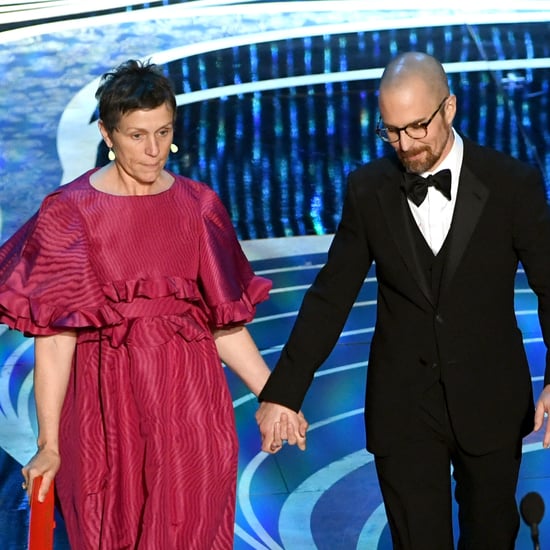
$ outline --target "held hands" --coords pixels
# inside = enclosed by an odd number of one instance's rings
[[[291,409],[275,403],[266,402],[262,402],[256,413],[256,419],[262,438],[262,450],[269,453],[273,454],[279,451],[282,447],[285,440],[291,445],[296,445],[302,450],[306,450],[306,432],[308,427],[308,423],[301,412],[297,413]]]
[[[537,431],[543,427],[544,419],[550,415],[550,384],[545,386],[536,404],[534,424],[534,430]],[[550,448],[550,421],[546,421],[546,427],[543,439],[543,448]]]
[[[26,466],[21,469],[24,480],[22,486],[27,492],[30,500],[32,492],[32,486],[35,478],[42,475],[43,477],[38,496],[39,502],[44,502],[47,493],[50,487],[51,483],[60,467],[60,457],[58,451],[47,448],[40,448],[37,452],[31,459]]]

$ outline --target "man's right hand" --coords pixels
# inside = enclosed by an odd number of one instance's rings
[[[308,427],[308,423],[301,411],[297,413],[291,409],[279,404],[268,402],[262,402],[256,413],[256,419],[262,438],[262,450],[272,454],[278,452],[282,447],[285,440],[291,445],[296,445],[302,450],[306,450],[306,432]]]

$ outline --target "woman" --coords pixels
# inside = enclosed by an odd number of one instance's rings
[[[220,358],[258,395],[270,373],[244,325],[254,317],[256,303],[267,299],[271,282],[255,276],[240,247],[227,214],[215,193],[203,184],[167,172],[164,167],[171,148],[177,104],[170,83],[155,66],[130,60],[103,77],[98,93],[101,135],[110,150],[108,166],[91,170],[46,197],[38,213],[0,249],[0,321],[35,338],[35,392],[39,429],[37,453],[22,470],[29,493],[36,475],[44,476],[39,495],[43,499],[54,477],[71,545],[76,550],[155,549],[232,549],[237,465],[237,443],[232,404]]]

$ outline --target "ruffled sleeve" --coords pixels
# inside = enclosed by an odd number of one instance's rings
[[[53,334],[62,330],[113,325],[120,321],[120,316],[108,306],[89,259],[85,230],[77,209],[63,192],[56,192],[46,198],[39,211],[0,248],[0,321],[12,328],[32,336]]]
[[[212,190],[205,192],[201,200],[201,212],[204,226],[200,244],[199,277],[199,285],[209,311],[210,324],[216,328],[249,322],[254,318],[257,304],[267,299],[272,284],[269,280],[255,275],[239,243],[229,217],[219,198]]]

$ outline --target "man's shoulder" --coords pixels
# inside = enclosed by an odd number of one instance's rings
[[[513,201],[517,201],[521,197],[539,197],[535,200],[546,200],[546,191],[542,171],[533,165],[490,147],[477,144],[468,139],[464,141],[463,173],[474,177],[488,189],[495,192],[494,196],[503,199],[507,197]]]
[[[384,156],[373,159],[366,163],[359,166],[352,171],[351,174],[390,174],[402,172],[402,168],[396,156]]]
[[[529,164],[495,148],[479,144],[467,138],[463,137],[464,145],[464,158],[463,163],[470,169],[476,173],[495,175],[496,173],[506,175],[512,178],[519,173],[532,172],[536,172],[536,168]]]
[[[364,188],[377,189],[381,186],[389,183],[387,182],[397,182],[401,181],[403,169],[396,157],[384,156],[373,160],[354,169],[349,175],[348,180],[351,185],[359,185]]]

